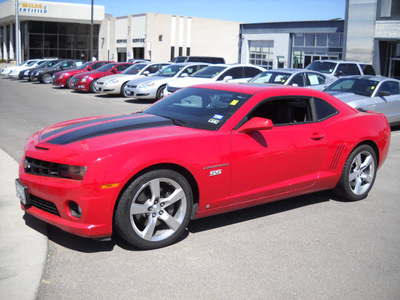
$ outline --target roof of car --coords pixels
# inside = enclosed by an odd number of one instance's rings
[[[399,80],[392,78],[380,76],[364,75],[350,75],[348,76],[343,76],[339,78],[342,79],[362,79],[369,80],[380,81],[389,80],[398,81],[400,84],[400,80]]]
[[[349,60],[316,60],[312,62],[322,62],[339,63],[348,63],[365,64],[369,64],[369,63],[357,61]]]

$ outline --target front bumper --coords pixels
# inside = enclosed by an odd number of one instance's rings
[[[96,82],[94,86],[95,90],[95,92],[99,93],[110,94],[118,94],[120,93],[121,85],[119,84],[108,84],[106,85],[99,82]]]
[[[157,89],[151,88],[133,88],[125,87],[125,91],[127,96],[134,97],[142,99],[155,99],[156,97]]]
[[[21,162],[19,170],[19,182],[28,187],[29,197],[33,200],[27,205],[21,204],[21,208],[27,213],[45,222],[53,225],[63,230],[72,234],[88,238],[99,238],[110,237],[112,234],[112,223],[114,206],[119,192],[116,188],[102,189],[102,184],[98,182],[86,183],[83,181],[26,174]],[[75,217],[71,207],[76,207],[78,204],[81,211],[81,217]]]

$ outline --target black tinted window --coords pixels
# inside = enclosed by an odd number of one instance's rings
[[[372,66],[370,65],[364,64],[362,64],[360,65],[363,71],[364,75],[376,75],[376,74]]]
[[[248,67],[244,67],[244,71],[245,75],[243,76],[246,78],[250,78],[251,76],[251,78],[259,74],[260,72],[261,74],[261,70],[257,69],[258,68]]]
[[[337,112],[337,110],[332,106],[328,103],[320,99],[314,99],[315,106],[317,114],[317,118],[319,122],[320,121],[328,118],[336,114]]]
[[[222,74],[218,79],[219,80],[223,80],[225,77],[230,76],[233,78],[231,79],[236,79],[243,78],[243,68],[241,67],[235,67],[231,69]]]

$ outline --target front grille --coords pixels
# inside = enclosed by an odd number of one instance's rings
[[[24,169],[27,174],[52,177],[61,177],[61,173],[66,169],[66,166],[61,164],[55,163],[50,162],[37,159],[34,159],[30,157],[26,157],[24,161]]]
[[[31,205],[39,209],[54,215],[60,216],[59,212],[57,208],[54,203],[51,202],[32,195],[30,193]]]
[[[132,88],[136,88],[138,86],[134,85],[127,85],[127,87]]]

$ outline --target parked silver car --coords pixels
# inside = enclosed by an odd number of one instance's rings
[[[288,85],[303,87],[319,90],[321,91],[329,85],[333,80],[329,79],[325,76],[317,72],[307,70],[303,69],[285,69],[275,69],[266,71],[259,74],[250,80],[249,83],[273,84]]]
[[[128,82],[125,88],[125,95],[135,97],[141,99],[155,99],[157,100],[163,97],[163,92],[168,82],[177,78],[183,78],[189,76],[195,72],[199,70],[208,66],[210,64],[204,63],[177,63],[166,66],[157,72],[151,77],[138,78]]]
[[[324,92],[328,93],[357,109],[375,111],[385,114],[391,126],[400,124],[400,80],[385,77],[369,76],[347,76],[341,78],[334,82],[325,89]]]

